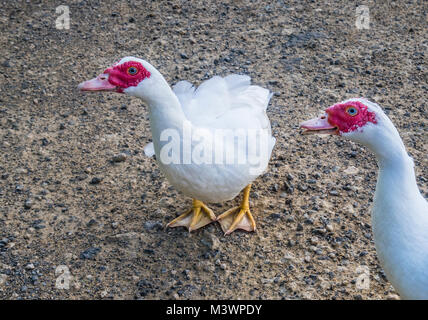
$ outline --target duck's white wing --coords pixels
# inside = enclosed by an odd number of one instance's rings
[[[250,77],[232,74],[224,78],[216,76],[202,83],[197,89],[190,83],[186,81],[182,81],[176,84],[173,89],[179,100],[186,116],[193,126],[210,130],[222,129],[238,131],[227,135],[234,137],[234,143],[223,144],[223,137],[215,137],[214,146],[222,145],[224,154],[234,154],[236,149],[238,153],[246,155],[249,163],[256,163],[262,161],[261,171],[265,170],[275,143],[275,139],[271,134],[271,128],[269,119],[265,113],[272,94],[266,89],[251,84]],[[239,143],[239,137],[234,135],[243,129],[248,138],[249,145]],[[250,147],[250,140],[253,146],[259,141],[263,149],[258,152]],[[254,137],[251,132],[256,133],[260,138]]]
[[[242,128],[256,129],[265,128],[270,130],[270,122],[266,115],[266,109],[271,96],[269,90],[257,86],[251,85],[250,76],[232,74],[224,78],[216,76],[204,82],[197,88],[187,81],[178,82],[173,88],[174,93],[177,95],[187,119],[195,126],[209,128],[223,128],[227,129]]]

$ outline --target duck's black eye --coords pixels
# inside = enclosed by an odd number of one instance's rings
[[[130,75],[133,75],[137,74],[138,70],[136,67],[130,67],[127,69],[127,73]]]
[[[358,112],[357,108],[353,107],[350,107],[346,109],[346,112],[351,116],[355,116],[359,113]]]

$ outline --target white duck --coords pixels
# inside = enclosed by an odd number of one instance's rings
[[[365,145],[376,155],[379,171],[372,213],[372,224],[376,249],[381,264],[389,280],[403,299],[428,299],[428,204],[419,191],[416,181],[413,161],[408,155],[397,130],[390,120],[378,105],[362,98],[345,101],[329,107],[321,117],[307,121],[301,124],[302,128],[306,129],[305,133],[320,133],[340,135]]]
[[[147,61],[133,57],[125,57],[94,79],[81,83],[78,88],[83,91],[113,91],[138,97],[148,105],[153,144],[145,147],[146,154],[153,150],[161,170],[172,185],[184,194],[193,198],[193,207],[169,223],[168,227],[185,226],[191,231],[200,228],[213,221],[219,221],[225,233],[229,234],[238,228],[254,232],[256,225],[249,209],[249,195],[252,182],[266,169],[275,141],[271,134],[270,122],[265,112],[271,96],[267,89],[251,85],[249,76],[237,75],[230,75],[224,78],[216,76],[204,82],[196,90],[191,83],[184,81],[177,83],[172,90],[162,75]],[[217,218],[214,214],[203,202],[220,202],[233,199],[244,188],[244,197],[240,206],[230,209]]]

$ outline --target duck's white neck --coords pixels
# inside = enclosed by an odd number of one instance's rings
[[[149,108],[149,116],[151,127],[152,135],[159,137],[160,133],[164,130],[168,129],[177,130],[181,130],[182,125],[186,118],[184,114],[179,101],[177,97],[168,85],[160,90],[159,91],[159,98],[147,101]]]
[[[404,148],[401,152],[397,150],[389,158],[377,155],[377,159],[379,170],[376,188],[375,201],[389,201],[397,198],[408,199],[419,193],[415,176],[413,160],[408,155]],[[412,214],[405,211],[397,211],[397,213],[406,214]],[[381,211],[382,215],[388,215],[387,211]]]
[[[391,121],[383,112],[382,114],[377,117],[378,123],[370,126],[362,133],[367,135],[362,142],[364,144],[375,154],[380,167],[388,165],[392,165],[395,163],[399,165],[408,160],[411,162],[410,158],[407,154],[404,144],[397,130]]]
[[[372,213],[372,223],[374,239],[377,253],[382,266],[386,273],[388,279],[403,298],[412,299],[428,298],[426,266],[428,265],[428,257],[425,252],[428,247],[427,229],[428,225],[428,205],[420,193],[416,182],[413,161],[408,155],[401,139],[397,131],[389,121],[388,127],[366,144],[375,154],[379,165],[379,171]]]
[[[186,118],[178,98],[175,94],[162,75],[153,67],[150,70],[151,74],[150,78],[146,79],[129,94],[133,95],[139,98],[149,106],[149,117],[153,144],[156,155],[159,157],[162,146],[169,142],[170,136],[175,140],[171,142],[175,145],[181,145],[181,134],[184,122]],[[161,141],[162,134],[164,135],[163,139],[167,139],[167,141]]]
[[[404,193],[410,195],[415,193],[419,193],[415,177],[413,160],[408,155],[403,142],[397,130],[390,120],[386,115],[382,114],[378,119],[378,123],[369,128],[366,134],[371,137],[362,141],[375,155],[378,163],[379,169],[375,200],[382,201],[387,201],[392,197],[399,197],[404,195]]]
[[[151,77],[143,81],[131,94],[143,100],[149,107],[149,117],[151,125],[151,129],[154,140],[159,137],[161,132],[166,129],[181,129],[183,122],[186,118],[181,107],[181,105],[177,97],[169,85],[161,74],[156,69],[152,68],[150,71],[151,73]]]

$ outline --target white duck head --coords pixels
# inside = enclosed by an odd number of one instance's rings
[[[354,98],[333,105],[326,109],[324,114],[317,118],[306,121],[300,124],[301,128],[306,129],[305,134],[330,134],[342,136],[366,146],[377,155],[378,159],[390,159],[405,152],[405,148],[397,130],[391,121],[378,105],[363,98]]]
[[[164,98],[163,91],[169,87],[162,75],[149,63],[142,59],[134,57],[124,57],[107,69],[96,78],[81,83],[78,87],[81,91],[110,91],[135,96],[150,104],[155,103],[160,99]]]

